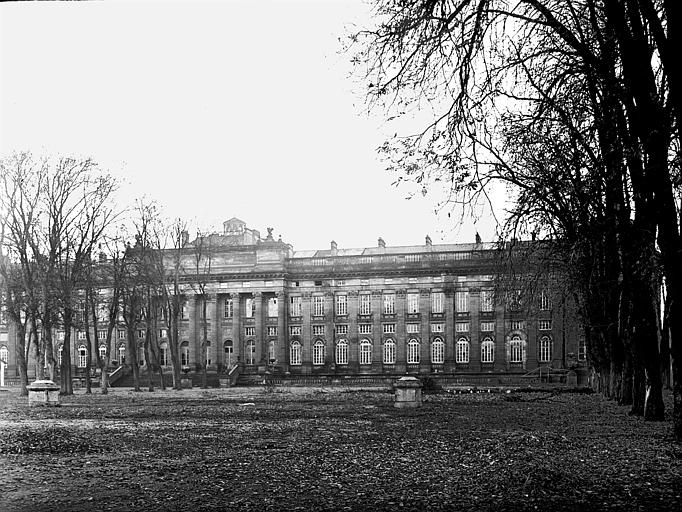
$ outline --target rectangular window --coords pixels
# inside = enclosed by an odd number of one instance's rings
[[[64,331],[60,331],[57,333],[57,337],[58,341],[63,341],[65,338],[65,333]]]
[[[456,322],[455,327],[456,332],[468,332],[469,330],[469,322]]]
[[[483,312],[490,312],[494,311],[494,290],[482,290],[480,293],[480,310]]]
[[[104,330],[99,330],[98,333],[98,339],[101,340],[106,340],[107,334],[108,333]]]
[[[339,316],[345,316],[348,314],[347,303],[347,295],[336,295],[335,299],[336,315]]]
[[[431,292],[431,312],[439,314],[444,312],[444,292]]]
[[[83,331],[79,331],[77,335],[77,339],[80,340],[85,340],[86,338],[86,333]]]
[[[494,331],[495,327],[495,326],[494,322],[481,322],[481,331],[484,332],[490,332]]]
[[[167,338],[167,330],[165,329],[160,329],[159,332],[159,337],[162,338]]]
[[[245,317],[250,318],[255,317],[256,302],[254,298],[247,298],[245,301]]]
[[[441,333],[444,332],[444,324],[442,323],[432,323],[431,326],[431,332],[437,333]]]
[[[323,316],[324,314],[324,296],[314,296],[313,299],[313,315],[316,316]]]
[[[524,330],[524,321],[517,320],[515,321],[511,321],[510,324],[510,329],[513,330]]]
[[[541,294],[540,301],[540,309],[543,310],[550,310],[551,306],[548,294],[547,293],[543,291]]]
[[[339,335],[347,335],[348,333],[348,325],[336,325],[336,334]]]
[[[413,334],[414,333],[419,333],[420,331],[420,325],[416,323],[407,323],[406,326],[407,333]]]
[[[360,335],[361,334],[371,334],[372,332],[372,324],[359,324],[358,326]]]
[[[293,336],[300,336],[301,334],[301,326],[290,326],[290,335]]]
[[[274,318],[273,317],[278,317],[278,300],[276,297],[272,297],[268,299],[268,317]]]
[[[419,293],[407,293],[407,314],[414,314],[419,313]]]
[[[395,294],[391,293],[383,294],[383,314],[390,315],[395,314]]]
[[[552,328],[551,324],[551,320],[541,320],[538,322],[539,330],[551,330]]]
[[[300,317],[302,309],[302,298],[299,296],[291,296],[290,299],[290,317]]]
[[[225,298],[224,309],[224,318],[233,318],[234,312],[234,303],[232,298],[227,298],[226,300]]]
[[[180,309],[180,318],[183,319],[187,319],[188,317],[188,315],[187,306],[183,304]]]
[[[267,335],[270,336],[277,336],[278,334],[278,330],[277,326],[268,326],[267,329]]]
[[[395,333],[395,324],[393,323],[385,323],[387,324],[383,324],[383,333],[386,334],[391,334]]]
[[[455,294],[455,308],[458,313],[464,313],[469,312],[469,295],[468,291],[457,291]]]
[[[360,303],[360,315],[367,315],[371,314],[371,297],[369,293],[365,293],[359,295]]]
[[[138,339],[143,339],[145,336],[145,331],[141,329],[138,329],[137,331],[137,335]]]
[[[578,339],[578,360],[581,361],[585,361],[586,359],[587,348],[586,345],[586,340],[585,335],[580,335]]]
[[[312,328],[312,332],[313,336],[324,336],[325,334],[325,326],[323,325],[313,325]]]
[[[245,328],[245,335],[248,336],[255,336],[255,327],[253,326],[248,326],[246,327]]]

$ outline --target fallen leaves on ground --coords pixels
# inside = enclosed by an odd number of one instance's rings
[[[670,423],[646,423],[598,395],[530,393],[508,395],[480,393],[427,395],[421,409],[395,409],[392,394],[377,392],[267,392],[252,389],[149,393],[132,393],[114,389],[110,395],[77,395],[62,398],[62,408],[27,408],[26,399],[15,395],[0,402],[0,460],[1,510],[178,510],[182,509],[267,510],[448,510],[682,510],[682,448],[672,442]]]

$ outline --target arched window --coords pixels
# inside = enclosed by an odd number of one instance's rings
[[[544,336],[540,339],[539,348],[539,361],[543,363],[551,362],[551,341],[548,336]]]
[[[521,363],[523,360],[523,342],[519,336],[515,334],[512,338],[510,342],[510,363]]]
[[[205,364],[207,365],[211,365],[212,361],[211,362],[210,351],[211,344],[210,340],[207,340],[206,343],[205,360]]]
[[[99,356],[101,360],[104,360],[106,357],[107,349],[105,344],[100,344],[98,350],[99,348]]]
[[[247,341],[246,346],[246,365],[254,365],[256,362],[256,349],[255,340],[252,339]]]
[[[317,340],[313,346],[313,365],[323,365],[325,360],[325,346],[323,340]]]
[[[290,343],[290,364],[293,366],[297,366],[302,364],[302,348],[300,342],[295,340]]]
[[[443,364],[445,356],[445,345],[442,338],[438,337],[433,340],[431,347],[431,362],[434,364]]]
[[[0,360],[7,364],[9,360],[9,352],[8,348],[4,345],[0,346]]]
[[[371,342],[367,339],[362,339],[360,345],[360,364],[365,365],[370,365],[372,362],[372,346]]]
[[[481,347],[481,363],[494,363],[494,343],[490,337],[486,337],[482,342]]]
[[[78,367],[81,368],[85,368],[87,364],[87,349],[85,345],[79,345],[78,350]]]
[[[469,363],[469,341],[465,338],[459,338],[456,345],[456,363],[463,364]]]
[[[163,366],[168,366],[170,360],[169,355],[168,344],[167,342],[163,342],[160,346],[161,351],[160,354],[160,364]]]
[[[233,341],[231,340],[226,340],[224,343],[224,347],[225,363],[228,368],[231,368],[233,359],[234,350]]]
[[[407,350],[407,364],[420,364],[420,343],[418,340],[413,338],[408,341]]]
[[[126,350],[125,345],[124,343],[120,343],[118,347],[118,350],[119,364],[124,364],[126,356],[125,355]],[[60,346],[59,355],[60,365],[61,363],[61,357],[62,351]]]
[[[180,348],[181,356],[181,366],[189,366],[190,362],[190,358],[189,343],[188,341],[183,341],[181,344]]]
[[[348,342],[344,339],[342,339],[337,342],[336,351],[336,364],[343,365],[348,365]]]
[[[396,358],[396,346],[395,342],[391,339],[387,339],[384,343],[383,352],[383,364],[390,365],[395,364]]]

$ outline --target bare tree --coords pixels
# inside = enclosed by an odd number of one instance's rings
[[[202,374],[202,387],[207,388],[207,350],[209,341],[208,338],[208,317],[207,304],[208,300],[207,289],[207,285],[210,279],[211,270],[213,255],[212,256],[211,237],[203,234],[199,232],[193,245],[194,259],[194,273],[191,277],[192,286],[200,297],[200,303],[201,311],[200,315],[202,330],[201,353],[200,362]]]
[[[589,340],[603,340],[589,353],[603,358],[600,371],[613,361],[636,361],[631,374],[634,380],[643,379],[645,403],[632,405],[648,419],[663,419],[656,311],[658,277],[656,251],[660,246],[668,293],[678,294],[679,266],[672,261],[680,255],[679,219],[674,200],[680,146],[671,145],[673,132],[679,137],[679,97],[670,57],[671,27],[679,24],[679,10],[665,2],[540,0],[434,1],[405,2],[382,0],[376,2],[377,28],[356,34],[352,40],[364,43],[355,61],[367,78],[370,105],[395,112],[430,103],[438,113],[423,133],[389,142],[382,148],[400,173],[398,181],[415,180],[425,192],[436,180],[447,185],[450,203],[466,207],[486,197],[489,184],[498,180],[509,184],[515,195],[516,209],[506,232],[516,234],[516,227],[525,224],[531,232],[558,235],[575,251],[584,286],[580,286]],[[679,331],[671,325],[673,358],[679,359]],[[596,258],[603,270],[596,281],[588,267]],[[676,434],[682,439],[682,413],[676,413]],[[546,152],[538,151],[538,136]],[[677,412],[682,402],[675,398]]]

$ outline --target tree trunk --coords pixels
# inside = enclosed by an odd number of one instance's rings
[[[619,404],[624,406],[633,404],[633,393],[634,389],[633,384],[633,365],[631,351],[626,351],[623,367],[622,392]]]
[[[645,378],[643,366],[637,362],[633,365],[632,380],[632,405],[629,414],[633,415],[644,416],[645,400]]]
[[[19,321],[16,336],[17,336],[16,343],[16,356],[19,373],[21,390],[20,388],[20,396],[27,396],[28,392],[27,388],[28,384],[28,373],[26,353],[26,331],[25,324],[20,323]]]
[[[141,392],[140,383],[139,366],[138,362],[137,351],[138,348],[135,336],[135,330],[132,326],[133,324],[127,322],[128,328],[128,357],[133,376],[134,387],[134,391]]]

